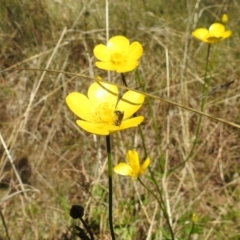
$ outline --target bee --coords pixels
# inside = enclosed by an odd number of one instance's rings
[[[115,110],[114,113],[115,113],[117,117],[114,123],[115,126],[120,126],[124,116],[124,112],[118,111],[120,110]]]

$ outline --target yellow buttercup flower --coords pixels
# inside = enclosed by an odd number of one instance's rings
[[[198,221],[198,217],[196,213],[193,213],[191,217],[192,222],[196,223]]]
[[[138,153],[134,150],[129,150],[127,153],[127,158],[128,164],[126,163],[121,162],[117,165],[115,166],[113,170],[117,173],[121,175],[128,176],[132,177],[133,180],[137,180],[140,175],[144,174],[145,171],[148,167],[150,163],[150,159],[148,156],[146,159],[143,163],[144,164],[140,165]]]
[[[114,36],[108,41],[107,45],[99,44],[95,47],[93,51],[96,58],[101,61],[95,63],[98,68],[105,70],[115,71],[119,73],[122,73],[131,71],[137,67],[139,63],[138,61],[142,55],[143,51],[143,47],[142,46],[139,42],[135,41],[130,44],[130,42],[126,37],[122,36]]]
[[[214,43],[229,37],[232,35],[232,31],[226,31],[224,25],[220,23],[213,23],[210,27],[209,29],[201,28],[199,28],[192,32],[192,35],[196,38],[204,42],[209,43]]]
[[[86,131],[94,134],[103,135],[108,135],[113,132],[125,129],[139,125],[145,118],[141,116],[130,118],[142,105],[145,97],[141,94],[134,91],[127,91],[119,101],[118,94],[118,90],[117,86],[106,83],[100,82],[95,82],[90,85],[87,96],[81,93],[77,92],[73,92],[69,94],[66,98],[66,102],[71,111],[83,120],[77,120],[76,122],[80,127]]]

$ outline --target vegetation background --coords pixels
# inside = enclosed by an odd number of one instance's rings
[[[5,72],[0,72],[0,124],[1,142],[5,143],[21,181],[17,177],[2,144],[0,146],[0,200],[1,208],[11,240],[46,239],[63,240],[76,239],[73,233],[73,226],[80,223],[69,218],[69,210],[72,204],[79,204],[85,206],[85,217],[92,226],[97,239],[110,239],[107,221],[107,180],[105,138],[89,134],[78,128],[75,122],[76,118],[65,105],[65,98],[68,93],[74,91],[86,92],[91,80],[84,77],[107,76],[105,72],[97,69],[94,65],[95,60],[92,51],[95,45],[106,42],[105,17],[106,8],[105,1],[93,0],[0,0],[0,70]],[[230,18],[226,28],[232,30],[233,34],[230,38],[212,46],[212,51],[210,57],[213,76],[210,87],[222,90],[208,96],[205,112],[240,125],[239,81],[240,2],[236,0],[187,0],[183,1],[169,0],[125,0],[119,1],[109,0],[109,36],[124,35],[132,41],[138,41],[144,46],[144,53],[138,70],[148,92],[158,97],[165,98],[195,109],[199,108],[208,45],[196,40],[191,36],[191,31],[198,27],[208,27],[214,22],[220,21],[221,15],[226,12]],[[142,125],[148,150],[156,177],[163,191],[177,239],[186,240],[191,229],[191,217],[194,212],[198,217],[191,239],[218,240],[225,239],[240,240],[240,194],[239,177],[240,155],[239,140],[240,136],[238,128],[204,117],[201,127],[199,141],[193,156],[186,164],[164,175],[160,174],[160,158],[166,162],[166,170],[172,169],[182,163],[190,151],[194,140],[198,115],[159,100],[148,98],[140,113],[146,117]],[[125,240],[165,239],[164,234],[167,230],[162,214],[159,210],[155,200],[138,184],[129,179],[114,175],[114,216],[117,238]],[[126,150],[136,147],[142,157],[141,143],[136,128],[113,134],[114,164],[125,160]],[[129,72],[126,76],[130,87],[138,88],[134,74]],[[0,239],[8,239],[2,223],[0,224]],[[120,76],[112,73],[112,81],[121,85]],[[236,80],[226,89],[220,89],[219,85],[227,83],[232,80]],[[77,77],[63,72],[77,73],[83,77]],[[146,175],[141,179],[152,186]],[[58,72],[44,72],[40,70],[47,68]]]

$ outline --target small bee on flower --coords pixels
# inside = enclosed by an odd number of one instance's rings
[[[120,110],[115,110],[114,113],[115,113],[117,117],[115,122],[114,125],[116,126],[120,126],[124,116],[124,112],[118,111]]]

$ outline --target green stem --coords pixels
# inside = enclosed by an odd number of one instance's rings
[[[150,114],[150,118],[151,118],[153,122],[153,126],[155,133],[157,144],[157,145],[159,152],[159,166],[161,170],[162,175],[163,174],[165,166],[165,162],[162,156],[161,143],[160,135],[162,135],[159,132],[159,127],[156,121],[156,117],[155,117],[153,109],[151,100],[148,98],[146,98],[147,103],[149,108]],[[143,92],[146,92],[146,89],[144,83],[139,75],[138,70],[135,71],[135,76],[137,80],[140,85]]]
[[[7,226],[2,212],[0,207],[0,216],[3,223],[4,228],[6,233],[7,239],[10,240],[10,236],[9,235]]]
[[[207,94],[211,78],[211,76],[207,77],[208,71],[209,58],[211,46],[211,44],[208,44],[208,48],[207,52],[206,63],[205,69],[204,82],[203,89],[202,91],[203,95],[201,103],[201,111],[204,111],[204,107],[206,102]]]
[[[193,232],[195,225],[194,221],[193,220],[192,225],[188,238],[188,240],[192,239],[191,238],[191,236]]]
[[[146,148],[145,141],[143,133],[141,126],[142,125],[138,125],[138,127],[140,134],[143,146],[145,157],[146,159],[147,155],[147,151]],[[128,87],[126,80],[126,79],[123,73],[121,73],[121,76],[123,84],[127,87]],[[136,117],[137,115],[135,112],[133,116]]]
[[[161,191],[156,181],[153,173],[149,167],[149,170],[153,181],[157,189],[157,191],[160,197],[160,201],[153,191],[150,190],[140,179],[140,178],[138,179],[143,186],[153,195],[158,202],[161,209],[162,209],[164,216],[166,219],[169,227],[172,240],[174,240],[174,235],[173,230],[171,224],[169,220],[169,217],[163,200]],[[145,141],[141,125],[138,125],[138,127],[140,134],[143,146],[145,157],[145,159],[148,155],[147,153]],[[136,70],[136,75],[137,79],[143,90],[145,93],[145,88],[143,83],[140,78],[137,71]],[[125,86],[128,87],[124,74],[121,73],[122,81]],[[157,125],[155,121],[155,119],[153,115],[153,112],[151,111],[152,118],[154,119],[154,123],[155,131],[158,133],[157,127],[156,127]],[[159,147],[160,145],[160,140],[157,136],[158,144]],[[150,101],[148,103],[150,107],[150,110],[152,110]],[[162,173],[163,171],[163,170],[161,167]],[[133,115],[136,116],[136,113]],[[158,134],[156,135],[158,136]]]
[[[79,218],[82,223],[89,234],[91,238],[91,240],[94,240],[94,237],[90,227],[87,225],[83,218]]]
[[[203,111],[205,106],[207,94],[210,82],[211,77],[207,77],[208,72],[209,58],[211,46],[211,44],[208,44],[208,47],[206,61],[204,78],[204,82],[202,92],[202,97],[203,95],[200,106],[201,111]],[[195,135],[195,139],[194,140],[193,145],[189,154],[185,160],[180,164],[173,169],[170,170],[169,173],[173,172],[175,169],[185,164],[192,156],[194,152],[197,145],[198,140],[199,136],[200,128],[202,120],[202,115],[200,115],[198,120],[197,127]]]
[[[161,202],[158,198],[155,193],[142,182],[140,178],[138,178],[138,179],[142,186],[150,192],[154,197],[157,201],[162,211],[167,222],[168,227],[169,227],[171,238],[172,240],[176,239],[174,237],[174,233],[170,222],[169,219],[169,217],[164,204],[163,200],[161,195],[160,194]]]
[[[148,168],[151,175],[151,179],[152,179],[156,187],[158,194],[160,197],[160,201],[154,193],[139,179],[140,183],[155,197],[159,204],[163,212],[165,218],[169,227],[172,240],[174,240],[174,235],[172,227],[170,222],[169,219],[168,213],[167,213],[162,196],[162,193],[156,180],[152,171],[150,167]],[[158,129],[152,109],[151,104],[148,100],[148,102],[152,118],[154,123],[154,128],[156,133],[158,145],[159,147],[161,141],[159,137],[158,136],[160,135],[158,131]],[[138,126],[143,146],[144,153],[145,155],[145,159],[148,155],[147,153],[145,141],[141,125]],[[144,92],[146,92],[145,89],[144,83],[142,82],[140,77],[138,73],[138,71],[136,71],[136,77]],[[164,163],[160,165],[162,172],[163,174],[164,168]],[[161,149],[158,150],[161,152]],[[161,161],[161,156],[160,159]]]
[[[154,174],[150,167],[148,169],[150,173],[151,177],[152,181],[153,179],[154,184],[156,187],[158,194],[160,197],[160,201],[162,204],[163,209],[165,209],[162,211],[166,213],[164,215],[167,221],[167,223],[169,227],[172,239],[173,240],[174,240],[174,235],[173,231],[169,218],[168,213],[166,209],[166,207],[164,203],[163,197],[162,196],[162,192],[160,188],[159,189],[159,185],[156,180],[154,176]]]
[[[124,85],[124,86],[128,87],[125,76],[122,72],[121,75],[122,81]]]
[[[112,240],[115,240],[115,237],[113,225],[112,210],[113,202],[112,198],[113,194],[112,187],[112,167],[111,150],[111,142],[110,135],[107,135],[106,138],[107,151],[108,161],[108,171],[109,189],[109,205],[108,203],[109,211],[109,223],[110,229]]]
[[[142,142],[144,153],[145,157],[144,155],[144,159],[146,159],[148,155],[147,152],[145,141],[143,133],[141,126],[142,125],[138,125],[138,127],[140,135]]]

